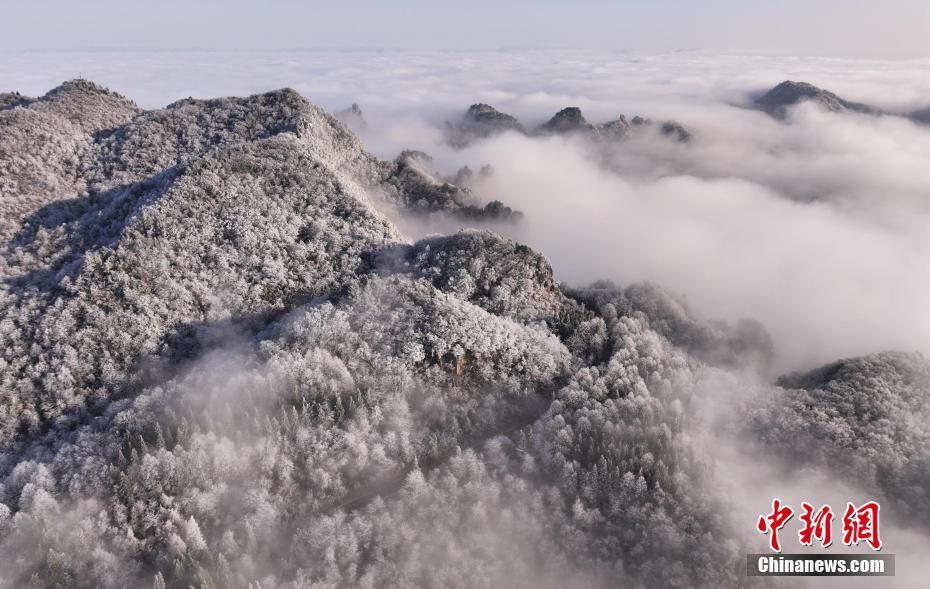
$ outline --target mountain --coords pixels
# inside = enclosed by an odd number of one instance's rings
[[[808,83],[802,82],[784,81],[752,101],[755,107],[778,119],[786,118],[790,107],[803,102],[813,102],[822,108],[832,112],[844,112],[848,111],[874,115],[884,115],[901,116],[922,124],[930,124],[930,107],[925,108],[902,114],[888,112],[872,106],[856,102],[848,101],[827,90],[819,88]]]
[[[908,118],[923,124],[930,124],[930,106],[925,108],[916,110],[908,114]]]
[[[628,137],[632,133],[640,129],[656,128],[661,135],[685,144],[691,140],[692,134],[680,124],[674,121],[666,121],[657,125],[654,121],[637,116],[629,122],[622,114],[618,119],[599,124],[592,124],[587,121],[578,107],[569,107],[560,111],[544,124],[537,128],[536,133],[541,135],[554,134],[575,134],[590,137],[598,141],[609,142],[618,141]]]
[[[357,103],[353,103],[348,108],[335,112],[334,115],[348,127],[357,133],[367,129],[367,122],[361,109]]]
[[[544,124],[537,128],[536,134],[557,134],[570,133],[591,134],[595,133],[595,126],[589,123],[583,115],[580,108],[576,107],[567,107],[558,112]]]
[[[653,285],[561,285],[545,255],[486,230],[470,229],[410,241],[397,224],[434,215],[471,224],[517,216],[502,204],[476,205],[466,189],[437,178],[425,154],[409,151],[388,162],[373,156],[344,124],[287,88],[244,98],[184,99],[162,109],[144,110],[117,94],[80,80],[0,111],[0,173],[5,233],[0,256],[0,581],[2,587],[391,587],[436,586],[481,587],[744,586],[745,547],[711,449],[696,443],[709,385],[737,378],[728,371],[767,366],[774,352],[763,326],[747,320],[731,324],[697,319],[682,300]],[[923,417],[927,410],[926,362],[916,356],[881,354],[786,378],[761,401],[739,380],[733,395],[748,398],[744,419],[724,430],[743,428],[772,456],[793,454],[802,440],[823,440],[826,450],[812,462],[841,474],[857,452],[874,447],[894,460],[889,469],[876,457],[864,460],[878,497],[921,516],[930,463]]]
[[[0,110],[28,104],[31,100],[30,98],[24,96],[17,92],[12,92],[8,93],[0,93]]]
[[[3,175],[11,237],[4,250],[4,277],[12,287],[5,293],[0,310],[8,317],[31,317],[20,329],[5,333],[3,357],[7,374],[16,375],[1,403],[15,407],[0,418],[0,444],[9,445],[16,432],[42,427],[91,400],[104,402],[124,384],[110,376],[125,373],[144,356],[159,350],[173,325],[281,310],[298,300],[310,299],[344,287],[366,264],[365,253],[400,237],[395,227],[372,206],[373,191],[393,205],[423,213],[446,211],[489,217],[497,210],[463,205],[456,201],[456,189],[409,171],[406,161],[382,162],[365,152],[356,138],[340,123],[289,89],[242,99],[183,100],[161,110],[142,113],[121,98],[84,82],[66,84],[25,108],[3,111],[10,133],[3,136],[10,153],[29,153],[39,120],[48,133],[40,136],[47,145],[68,147],[41,158],[14,159]],[[70,345],[55,335],[52,325],[84,333]],[[78,367],[65,360],[79,349],[98,360]],[[28,410],[20,405],[35,395],[44,399]],[[69,118],[81,119],[88,132],[81,134]],[[126,346],[114,346],[112,338],[127,338]],[[24,181],[41,176],[45,184]],[[97,281],[107,275],[103,289]]]
[[[447,142],[453,147],[462,148],[475,142],[505,132],[514,132],[523,135],[537,136],[556,135],[576,135],[606,143],[623,140],[639,129],[657,128],[660,134],[679,142],[689,142],[692,134],[680,124],[674,121],[666,121],[657,125],[651,120],[636,116],[631,123],[621,114],[618,119],[599,124],[593,124],[587,121],[579,107],[566,107],[558,112],[546,122],[528,133],[525,128],[515,117],[501,112],[489,105],[483,103],[471,105],[457,122],[446,121],[444,128]]]
[[[789,107],[802,102],[813,102],[824,109],[834,112],[851,111],[869,114],[885,114],[880,110],[867,105],[845,100],[833,93],[804,82],[784,81],[753,101],[755,106],[760,109],[777,118],[785,118]]]
[[[612,360],[626,367],[601,385],[657,407],[646,419],[671,420],[672,397],[648,400],[648,382],[666,359],[644,360],[645,353],[677,354],[642,316],[621,319],[611,303],[593,311],[564,293],[544,256],[490,233],[472,231],[408,243],[388,215],[459,214],[474,218],[467,192],[435,178],[426,155],[408,151],[389,163],[369,154],[343,124],[288,89],[242,98],[179,101],[163,109],[144,112],[125,98],[80,80],[0,113],[5,127],[2,183],[8,236],[2,254],[0,424],[0,556],[5,584],[122,586],[144,584],[292,584],[307,576],[339,585],[445,583],[464,562],[404,557],[410,545],[381,534],[338,541],[359,542],[335,569],[322,567],[332,537],[327,521],[358,534],[374,526],[412,525],[424,533],[421,551],[433,550],[446,525],[475,552],[465,562],[495,584],[602,584],[613,578],[611,560],[626,559],[631,575],[653,575],[650,560],[638,555],[636,536],[590,550],[561,538],[601,534],[572,520],[571,506],[581,501],[622,527],[641,526],[645,512],[670,513],[689,503],[679,483],[698,474],[690,462],[649,474],[640,467],[679,449],[655,446],[649,458],[617,448],[609,485],[626,488],[640,508],[619,514],[586,492],[598,463],[582,445],[566,444],[554,423],[587,423],[568,401],[592,384],[577,371]],[[514,518],[509,524],[539,537],[535,549],[511,542],[490,559],[477,549],[493,530],[467,506],[489,505],[448,481],[479,481]],[[709,582],[731,580],[730,570],[704,564],[733,557],[709,547],[702,558],[656,544],[648,549],[694,565]],[[723,533],[704,510],[676,533],[694,538]],[[413,505],[449,505],[461,508],[459,524],[409,512]],[[385,559],[364,559],[361,542],[379,545]],[[619,411],[593,390],[591,411]],[[598,427],[627,421],[625,408]],[[668,364],[669,376],[685,367],[683,357]],[[644,348],[630,357],[629,342],[641,340]],[[660,484],[669,488],[660,497],[645,490]],[[590,564],[581,568],[559,564],[578,558]],[[282,547],[280,537],[300,539]]]
[[[930,500],[930,429],[926,425],[930,416],[930,362],[919,354],[885,352],[862,357],[841,360],[811,371],[783,376],[777,383],[787,391],[777,394],[751,415],[759,437],[774,445],[798,464],[826,465],[849,481],[864,485],[878,495],[882,496],[900,512],[926,525],[930,525],[930,517],[925,508]]]
[[[509,131],[524,134],[526,130],[517,119],[510,115],[501,112],[488,104],[478,103],[470,106],[457,122],[445,122],[445,129],[450,144],[456,147],[464,147],[480,139],[484,139],[500,133]]]

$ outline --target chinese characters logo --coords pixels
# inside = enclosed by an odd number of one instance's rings
[[[842,520],[842,543],[847,546],[855,546],[863,542],[875,550],[880,550],[882,546],[879,530],[879,504],[874,501],[869,501],[857,507],[851,503],[847,504]],[[814,506],[806,502],[802,502],[799,517],[802,526],[798,533],[798,539],[801,545],[812,546],[815,541],[825,548],[833,544],[834,513],[829,505],[824,505],[815,510]],[[772,551],[781,553],[781,544],[779,533],[794,515],[794,510],[777,499],[773,499],[771,511],[767,514],[760,515],[757,524],[758,531],[769,536],[769,544]]]

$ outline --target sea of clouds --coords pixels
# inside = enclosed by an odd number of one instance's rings
[[[763,322],[776,340],[778,370],[802,369],[840,357],[891,349],[930,351],[930,129],[901,118],[827,113],[802,105],[783,123],[746,108],[751,96],[787,79],[812,82],[850,100],[865,102],[896,113],[930,105],[930,60],[882,61],[677,53],[660,55],[583,51],[414,52],[361,50],[270,52],[38,52],[6,54],[0,62],[0,89],[39,95],[66,79],[83,76],[125,94],[149,109],[183,98],[249,94],[289,85],[329,111],[360,103],[369,126],[360,133],[368,149],[387,159],[409,147],[432,153],[439,172],[452,174],[460,165],[493,165],[494,176],[474,188],[481,199],[496,198],[527,213],[524,224],[503,230],[551,258],[559,279],[578,284],[603,278],[623,284],[650,279],[684,296],[696,312],[706,318],[753,317]],[[690,146],[646,135],[595,155],[584,143],[563,138],[534,139],[508,134],[458,151],[445,146],[439,123],[456,117],[473,102],[487,102],[535,127],[564,106],[579,106],[593,123],[623,114],[678,120],[694,133]]]

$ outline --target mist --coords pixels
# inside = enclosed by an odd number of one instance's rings
[[[512,229],[513,237],[548,253],[560,278],[577,285],[606,277],[625,284],[651,279],[683,295],[704,318],[754,318],[763,322],[775,338],[780,368],[800,369],[835,358],[886,349],[930,351],[930,277],[913,269],[925,266],[930,244],[930,216],[919,194],[918,151],[930,145],[930,132],[891,125],[887,130],[865,121],[857,128],[864,134],[890,134],[851,145],[845,153],[830,153],[801,143],[782,157],[783,142],[757,146],[741,143],[738,134],[718,137],[706,156],[701,154],[704,135],[687,147],[646,145],[670,157],[644,157],[638,145],[626,146],[611,156],[623,170],[618,173],[606,169],[584,152],[584,147],[561,139],[537,141],[514,136],[493,141],[470,154],[472,162],[492,162],[495,173],[479,191],[527,213],[527,222]],[[884,139],[910,144],[891,153],[911,159],[912,173],[878,158],[870,160],[865,152]],[[855,123],[834,130],[827,119],[814,115],[827,126],[803,124],[792,132],[792,140],[811,134],[810,142],[819,143],[827,135],[857,129]],[[773,171],[791,166],[791,160],[804,160],[791,177]],[[854,184],[853,191],[831,183]],[[678,162],[687,172],[672,171]],[[723,169],[737,170],[731,177]]]
[[[432,152],[449,174],[462,164],[476,169],[490,163],[495,173],[472,188],[481,199],[501,201],[527,214],[526,223],[498,228],[551,258],[559,279],[578,285],[607,278],[625,284],[651,279],[684,296],[695,312],[707,319],[754,318],[764,323],[776,341],[777,367],[783,370],[803,369],[837,358],[890,349],[930,351],[930,276],[913,270],[926,266],[930,243],[930,205],[925,198],[930,182],[923,155],[930,152],[930,130],[900,118],[829,114],[807,106],[799,108],[787,125],[761,114],[734,107],[711,109],[694,118],[695,139],[688,145],[674,144],[656,135],[632,139],[603,153],[578,140],[559,138],[534,139],[512,134],[489,140],[459,153],[436,144],[436,134],[420,121],[404,125],[416,146]],[[398,128],[391,125],[381,140],[400,145]]]

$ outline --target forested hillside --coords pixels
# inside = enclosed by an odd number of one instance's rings
[[[478,203],[466,188],[439,180],[427,169],[425,155],[407,152],[390,162],[373,157],[346,126],[290,89],[240,99],[184,100],[152,112],[87,81],[76,79],[39,98],[0,95],[0,473],[0,587],[644,587],[743,587],[747,528],[727,509],[712,450],[698,443],[707,374],[767,373],[774,350],[764,326],[748,319],[731,325],[696,318],[681,300],[654,284],[569,286],[560,283],[544,253],[478,228],[412,241],[398,229],[400,217],[441,216],[471,227],[487,220],[532,223],[502,203]],[[930,365],[921,356],[890,353],[839,362],[810,373],[786,376],[768,388],[742,382],[739,432],[776,455],[797,455],[844,477],[862,472],[887,506],[929,525],[926,490],[930,484]],[[518,128],[516,121],[479,104],[480,116]],[[489,130],[469,129],[468,140]]]

